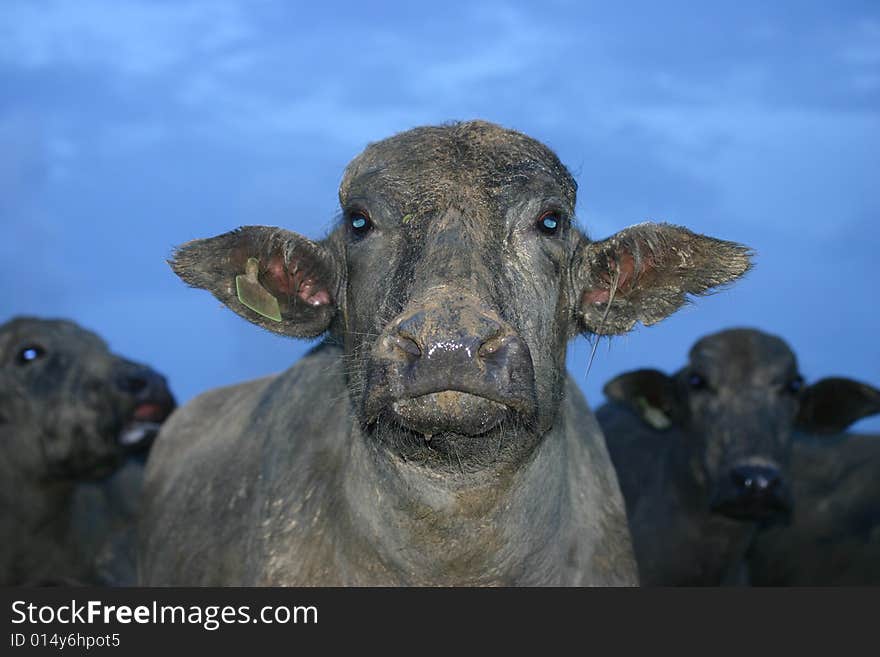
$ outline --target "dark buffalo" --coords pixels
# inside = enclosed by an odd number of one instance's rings
[[[747,249],[669,225],[643,224],[593,242],[574,226],[575,182],[552,151],[525,135],[480,121],[415,129],[371,145],[348,166],[340,186],[341,219],[328,238],[316,243],[287,230],[254,226],[186,244],[177,251],[171,266],[188,284],[208,290],[244,319],[285,336],[310,337],[328,333],[323,344],[282,375],[208,392],[180,410],[161,433],[148,465],[140,567],[144,584],[509,585],[635,584],[636,574],[622,499],[599,429],[581,393],[565,372],[565,344],[578,333],[621,334],[638,322],[653,324],[683,305],[687,294],[700,294],[740,276],[750,266]]]
[[[175,404],[163,377],[149,368],[113,355],[99,337],[69,321],[17,318],[0,326],[0,499],[0,581],[5,585],[67,583],[118,584],[134,582],[134,507],[140,484],[137,463]]]
[[[626,502],[640,576],[646,585],[708,585],[746,583],[749,578],[745,558],[760,528],[789,520],[792,510],[809,503],[801,499],[800,473],[791,458],[794,430],[811,431],[839,430],[861,417],[877,412],[879,408],[862,402],[871,387],[846,379],[826,379],[805,387],[794,353],[782,339],[753,329],[731,329],[704,337],[691,348],[688,365],[671,376],[656,370],[639,370],[622,374],[604,386],[609,402],[597,411]]]

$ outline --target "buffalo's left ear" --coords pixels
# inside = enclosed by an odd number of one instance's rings
[[[800,409],[795,423],[799,429],[812,433],[837,433],[845,430],[849,425],[862,418],[880,413],[880,390],[869,385],[845,378],[825,378],[806,388],[802,392]]]
[[[627,406],[640,417],[645,423],[658,430],[664,430],[671,427],[678,403],[675,380],[659,370],[653,369],[640,369],[622,374],[609,381],[603,388],[603,393],[610,400],[619,402]]]
[[[702,295],[719,286],[732,282],[749,270],[751,251],[742,245],[697,234],[684,228],[667,224],[644,223],[621,230],[610,238],[597,242],[582,241],[574,261],[574,281],[577,288],[577,331],[605,335],[623,334],[633,328],[636,322],[649,325],[659,322],[682,306],[687,300],[687,295]]]

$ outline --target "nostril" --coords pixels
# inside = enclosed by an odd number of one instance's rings
[[[780,486],[781,482],[781,478],[778,472],[773,469],[758,467],[742,467],[734,469],[731,473],[731,479],[736,488],[745,493],[763,493],[771,491]]]
[[[483,342],[478,351],[478,355],[482,358],[488,358],[504,349],[508,343],[507,336],[496,336]]]
[[[742,471],[735,470],[731,474],[732,482],[739,488],[746,489],[750,489],[753,487],[754,483],[753,477],[749,474]]]
[[[762,480],[762,488],[768,491],[772,491],[780,486],[781,482],[781,478],[777,475],[770,475]]]
[[[416,342],[412,339],[402,335],[396,335],[391,337],[391,343],[398,348],[406,353],[418,358],[421,356],[421,350]]]

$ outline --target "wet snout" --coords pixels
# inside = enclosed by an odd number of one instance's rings
[[[509,415],[514,414],[521,420],[530,421],[535,411],[534,376],[531,355],[525,342],[494,312],[473,299],[460,297],[410,309],[391,322],[379,339],[373,355],[373,367],[384,375],[384,385],[376,385],[366,399],[368,418],[387,406],[407,427],[427,435],[447,431],[475,435],[488,431]]]
[[[775,464],[768,462],[751,462],[747,461],[735,464],[728,469],[719,486],[712,505],[713,511],[740,520],[765,520],[791,512],[792,502],[788,488],[781,471]]]

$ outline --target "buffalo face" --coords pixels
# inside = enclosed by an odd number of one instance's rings
[[[20,460],[19,468],[50,479],[100,476],[109,472],[129,453],[146,450],[161,424],[174,408],[175,402],[163,377],[151,369],[112,354],[100,337],[68,321],[17,318],[0,326],[0,357],[2,361],[2,389],[5,429],[16,446],[11,457]]]
[[[369,146],[347,167],[339,191],[341,214],[337,227],[319,243],[282,229],[250,226],[214,238],[189,242],[178,249],[171,266],[189,284],[209,290],[234,311],[262,327],[288,336],[313,337],[325,331],[344,347],[348,387],[362,431],[403,458],[442,468],[473,469],[499,462],[520,462],[554,424],[563,394],[566,342],[577,333],[622,334],[638,322],[653,324],[683,305],[688,294],[700,294],[734,279],[749,269],[748,251],[742,247],[665,224],[641,224],[603,241],[591,241],[574,223],[576,182],[550,149],[525,135],[480,121],[414,129]]]
[[[692,475],[706,493],[705,503],[714,512],[736,519],[763,522],[788,517],[796,500],[792,499],[788,473],[793,436],[797,430],[825,433],[839,431],[861,417],[880,412],[880,391],[858,382],[840,378],[823,379],[810,386],[805,385],[792,350],[781,338],[753,329],[730,329],[702,338],[691,348],[688,365],[671,377],[656,370],[640,370],[623,374],[605,385],[606,396],[629,405],[658,430],[677,426],[690,458]]]

